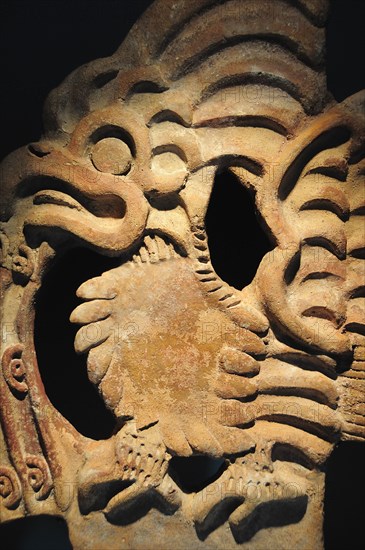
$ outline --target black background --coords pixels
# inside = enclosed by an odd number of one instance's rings
[[[42,106],[49,91],[56,86],[74,69],[85,62],[112,54],[119,45],[133,23],[151,2],[144,0],[81,0],[75,1],[39,0],[35,1],[1,0],[0,5],[0,109],[1,121],[0,159],[16,148],[39,138],[41,131],[41,118]],[[365,445],[346,443],[336,448],[328,464],[325,511],[325,536],[326,550],[362,548],[365,541],[364,526]],[[338,101],[365,87],[364,55],[365,47],[365,0],[332,0],[332,14],[328,28],[327,49],[328,87]],[[0,527],[0,547],[6,549],[67,549],[64,529],[57,523],[43,524],[35,520],[32,528],[13,524]]]

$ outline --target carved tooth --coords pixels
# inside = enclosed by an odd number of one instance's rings
[[[233,477],[230,477],[228,483],[228,492],[231,493],[234,491],[235,487],[235,481]]]
[[[170,246],[166,243],[164,243],[164,249],[165,259],[168,260],[172,258],[173,257],[172,252]]]
[[[148,474],[147,474],[144,479],[143,484],[144,487],[147,487],[149,485],[151,478],[152,477]]]
[[[172,243],[171,242],[168,246],[170,251],[170,254],[171,258],[178,257],[178,254],[176,252],[174,247]]]
[[[126,464],[125,464],[122,470],[122,480],[124,480],[128,479],[130,474],[128,465]]]
[[[141,265],[142,263],[142,262],[141,258],[139,254],[136,254],[133,258],[134,262],[138,265]]]
[[[151,262],[152,263],[156,263],[159,261],[159,257],[158,248],[156,244],[155,239],[148,235],[147,235],[144,242],[149,254],[149,258]]]
[[[155,460],[152,454],[149,453],[147,459],[146,466],[146,470],[149,472],[151,472],[153,468],[155,461]]]
[[[157,247],[158,253],[160,260],[165,260],[169,258],[168,248],[165,242],[160,236],[156,235],[155,238],[155,242]]]
[[[152,239],[150,235],[146,235],[143,241],[143,245],[141,246],[144,246],[149,254],[151,253],[151,247]]]
[[[149,257],[148,251],[146,249],[144,245],[142,245],[139,251],[141,259],[143,263],[148,263],[150,262]]]
[[[138,475],[139,471],[139,469],[141,462],[142,458],[141,460],[141,455],[139,454],[137,454],[135,461],[135,467]]]

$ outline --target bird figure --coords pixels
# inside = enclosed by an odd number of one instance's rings
[[[4,162],[7,185],[3,203],[3,219],[9,219],[14,198],[24,205],[15,218],[34,248],[45,240],[57,251],[80,244],[117,259],[116,267],[84,282],[76,292],[81,301],[69,318],[79,326],[74,350],[87,356],[88,377],[115,418],[116,432],[109,441],[91,443],[78,477],[80,510],[85,514],[101,508],[110,522],[119,522],[148,494],[157,507],[162,500],[168,513],[182,506],[204,538],[215,527],[217,506],[239,538],[256,508],[241,489],[243,485],[283,487],[290,474],[303,489],[293,499],[302,515],[311,490],[308,472],[321,467],[339,438],[364,439],[363,400],[358,411],[351,410],[351,390],[363,392],[363,380],[356,373],[363,369],[364,323],[360,311],[363,300],[363,237],[359,232],[364,206],[360,190],[365,164],[359,153],[364,140],[363,92],[337,104],[327,91],[323,56],[326,1],[197,0],[180,2],[156,0],[112,57],[87,64],[73,73],[47,100],[44,138],[12,155],[20,168],[14,174]],[[217,274],[211,260],[205,219],[216,174],[228,170],[252,193],[263,227],[272,241],[272,250],[265,255],[252,282],[243,289],[233,288]],[[213,491],[203,503],[200,493],[186,494],[170,467],[175,457],[203,456],[223,460],[224,470],[219,482],[227,485],[229,497]],[[287,501],[286,495],[268,493],[261,501]],[[115,495],[115,480],[122,482]],[[156,24],[163,12],[163,25]]]

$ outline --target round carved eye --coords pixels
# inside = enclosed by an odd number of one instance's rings
[[[128,173],[131,167],[133,158],[129,146],[123,141],[114,137],[110,137],[102,139],[96,143],[92,150],[91,157],[93,164],[98,171],[118,175],[124,175]]]
[[[175,153],[170,151],[166,151],[159,154],[155,155],[152,161],[152,168],[158,187],[155,192],[162,193],[169,193],[179,191],[184,186],[187,173],[187,166],[183,159]]]

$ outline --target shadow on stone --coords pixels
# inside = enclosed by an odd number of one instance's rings
[[[272,527],[280,527],[299,522],[304,516],[306,512],[308,500],[307,496],[302,496],[294,499],[289,499],[264,503],[260,505],[246,518],[238,525],[231,525],[232,534],[237,543],[241,544],[249,541],[258,531]]]
[[[203,541],[215,530],[226,522],[231,514],[242,502],[241,498],[231,496],[233,497],[226,497],[215,506],[213,508],[202,523],[196,525],[195,527],[198,538]]]
[[[0,526],[0,534],[1,548],[8,550],[73,550],[69,538],[67,524],[62,518],[43,515],[40,516],[30,517],[14,521]]]
[[[173,515],[177,508],[170,504],[159,495],[151,489],[145,493],[139,495],[134,499],[125,504],[121,502],[119,506],[117,505],[107,512],[105,514],[106,519],[112,524],[122,526],[126,526],[136,522],[148,514],[153,508],[165,515]]]

